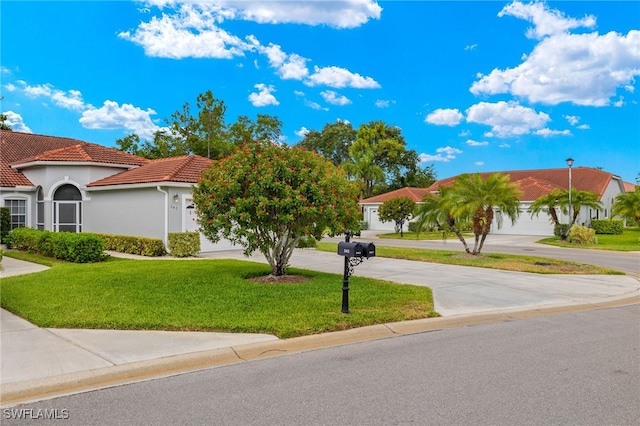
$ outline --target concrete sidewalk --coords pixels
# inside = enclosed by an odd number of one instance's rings
[[[3,406],[114,385],[282,354],[454,326],[500,321],[521,317],[636,302],[640,300],[640,282],[629,276],[611,276],[542,275],[380,258],[370,258],[354,269],[354,275],[383,279],[403,284],[430,286],[434,291],[435,309],[444,317],[376,326],[281,341],[271,335],[182,332],[42,329],[4,310],[0,314],[0,381]],[[344,260],[335,254],[306,249],[296,249],[290,261],[291,267],[343,274]],[[47,268],[5,257],[0,277],[41,271]],[[204,253],[203,258],[216,259],[231,258],[267,263],[262,255],[256,254],[248,259],[239,251]],[[342,277],[336,279],[336,310],[340,310]],[[358,299],[351,297],[351,309],[358,309]]]

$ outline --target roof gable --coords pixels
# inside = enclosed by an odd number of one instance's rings
[[[149,160],[111,148],[74,139],[25,133],[4,130],[0,130],[0,187],[35,186],[31,181],[12,165],[24,165],[35,162],[86,162],[125,165],[134,167],[147,163]]]
[[[152,160],[137,168],[119,173],[91,183],[86,187],[100,187],[116,185],[151,183],[172,182],[197,183],[201,175],[202,170],[208,167],[213,161],[203,157],[195,155],[187,155],[189,156],[172,157]]]

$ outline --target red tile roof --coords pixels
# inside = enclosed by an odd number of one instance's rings
[[[628,182],[623,182],[623,184],[625,192],[634,192],[636,189],[636,185],[632,183]]]
[[[196,155],[183,156],[152,160],[140,167],[130,170],[99,180],[87,185],[89,187],[99,187],[117,185],[147,183],[174,182],[197,183],[203,170],[211,164],[212,160]]]
[[[20,185],[34,186],[19,170],[11,168],[11,165],[37,161],[84,162],[115,164],[121,164],[131,166],[138,166],[146,163],[150,160],[139,157],[111,148],[74,139],[0,130],[0,187],[12,187]]]
[[[523,194],[520,201],[532,201],[548,193],[557,188],[562,189],[568,189],[569,172],[567,167],[559,169],[524,170],[514,171],[504,171],[500,173],[509,175],[512,182],[516,182],[520,183]],[[601,197],[614,176],[610,173],[596,169],[585,167],[577,167],[572,169],[572,187],[582,191],[591,191],[597,194]],[[457,176],[437,181],[428,190],[435,192],[441,186],[448,186],[452,185]],[[479,173],[484,178],[495,172]]]
[[[408,197],[415,202],[420,201],[426,194],[430,192],[428,188],[422,188],[407,187],[399,189],[390,192],[365,199],[360,201],[360,203],[383,203],[389,199],[404,196]]]

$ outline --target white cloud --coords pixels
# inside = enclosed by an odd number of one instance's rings
[[[376,88],[381,88],[380,84],[370,77],[364,77],[357,73],[353,73],[346,69],[334,66],[320,68],[320,67],[314,65],[314,73],[309,76],[305,83],[306,85],[311,86],[324,85],[335,88],[342,88],[346,87],[363,89]]]
[[[288,79],[301,80],[307,76],[309,72],[306,63],[308,59],[296,54],[291,54],[283,64],[279,67],[278,72],[282,79]]]
[[[482,161],[478,161],[474,163],[474,165],[479,166],[484,166],[485,162]]]
[[[13,92],[13,91],[17,90],[17,88],[14,84],[10,83],[8,83],[4,85],[5,90],[9,92]]]
[[[533,109],[521,106],[516,102],[507,102],[501,101],[496,103],[481,102],[467,109],[467,121],[491,126],[491,132],[486,134],[486,136],[507,137],[528,134],[533,130],[542,128],[550,121],[550,117],[545,113],[542,112],[538,113]]]
[[[275,97],[270,93],[276,90],[272,85],[267,85],[260,83],[253,86],[260,91],[257,93],[251,93],[248,98],[252,105],[257,107],[261,107],[271,105],[279,105],[279,103]]]
[[[569,115],[563,115],[563,116],[572,126],[576,126],[579,122],[581,117]]]
[[[66,109],[81,111],[92,107],[92,105],[84,103],[81,92],[77,90],[70,90],[66,92],[55,88],[49,84],[40,84],[42,85],[33,86],[25,85],[23,88],[24,93],[28,96],[33,98],[40,97],[45,97],[51,99],[56,105]]]
[[[155,132],[162,129],[151,121],[151,115],[156,115],[155,111],[151,109],[143,110],[130,104],[122,104],[121,106],[115,101],[106,100],[101,108],[91,108],[83,112],[82,116],[79,121],[85,128],[94,129],[125,129],[135,133],[141,137],[147,139],[153,139]]]
[[[537,135],[542,136],[546,138],[554,136],[570,136],[573,134],[568,130],[552,130],[547,128],[543,128],[543,129],[536,130],[534,133]]]
[[[218,24],[223,18],[234,16],[222,14],[223,10],[212,5],[188,3],[180,5],[179,9],[173,14],[163,13],[160,18],[153,16],[150,21],[141,23],[133,32],[125,31],[118,34],[122,38],[142,46],[148,56],[178,59],[189,57],[202,58],[230,58],[244,55],[244,50],[251,50],[251,45],[244,42],[239,38],[220,28]]]
[[[582,130],[586,130],[590,129],[590,126],[587,124],[582,124],[578,126],[577,127],[577,128]]]
[[[456,126],[462,121],[464,117],[458,109],[438,109],[431,113],[425,118],[425,122],[432,124],[439,125]]]
[[[503,143],[498,146],[501,148],[510,148],[510,144],[506,143]]]
[[[474,94],[502,94],[506,93],[526,99],[530,102],[554,105],[565,102],[588,106],[608,106],[619,87],[628,91],[640,74],[640,30],[631,30],[625,35],[613,32],[601,35],[596,32],[572,34],[567,31],[576,28],[591,28],[595,26],[595,18],[588,16],[582,19],[568,18],[556,10],[550,9],[546,3],[538,2],[527,4],[513,2],[502,10],[498,16],[509,15],[528,20],[536,25],[526,33],[530,37],[541,40],[529,55],[524,55],[522,63],[514,68],[494,69],[487,75],[479,74],[477,81],[472,84],[470,91]]]
[[[375,106],[379,108],[387,108],[391,105],[389,104],[396,104],[396,102],[395,100],[391,101],[389,100],[383,100],[379,99],[375,101]]]
[[[304,138],[309,132],[309,131],[306,127],[302,126],[300,129],[294,132],[296,135],[302,138]]]
[[[32,133],[31,129],[25,125],[23,118],[21,115],[12,111],[7,111],[2,113],[6,116],[5,123],[10,126],[13,131],[21,132],[26,133]]]
[[[337,105],[342,106],[352,103],[346,96],[339,96],[336,92],[329,90],[320,93],[326,102],[333,105]]]
[[[444,147],[438,148],[436,150],[437,155],[433,155],[422,153],[419,156],[419,160],[421,163],[434,162],[448,162],[456,158],[457,155],[462,153],[462,151],[458,149],[448,146]]]
[[[515,0],[514,2],[504,7],[497,15],[500,17],[507,15],[526,20],[533,23],[534,27],[527,30],[527,37],[531,38],[540,39],[546,36],[554,35],[564,33],[571,29],[580,28],[593,28],[596,24],[596,19],[591,14],[581,19],[570,18],[565,16],[561,11],[549,9],[548,5],[543,2],[539,2],[523,3]]]
[[[297,90],[294,90],[294,94],[297,96],[305,96],[305,93],[301,91]]]
[[[478,147],[476,146],[487,146],[489,143],[485,141],[477,141],[469,139],[469,140],[465,141],[468,146]]]
[[[478,45],[476,44],[471,44],[473,45],[469,45],[465,46],[464,50],[471,51],[469,50],[474,50],[476,49]]]
[[[319,104],[316,102],[315,102],[308,100],[305,99],[304,103],[306,104],[304,105],[315,110],[321,110],[328,111],[329,109],[325,107],[323,107]]]

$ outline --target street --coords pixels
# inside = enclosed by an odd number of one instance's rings
[[[640,304],[628,306],[533,318],[402,336],[250,362],[80,394],[2,410],[2,425],[18,424],[119,425],[215,424],[344,425],[433,424],[538,425],[542,424],[583,425],[640,425]],[[68,417],[64,420],[43,420],[47,416]]]

